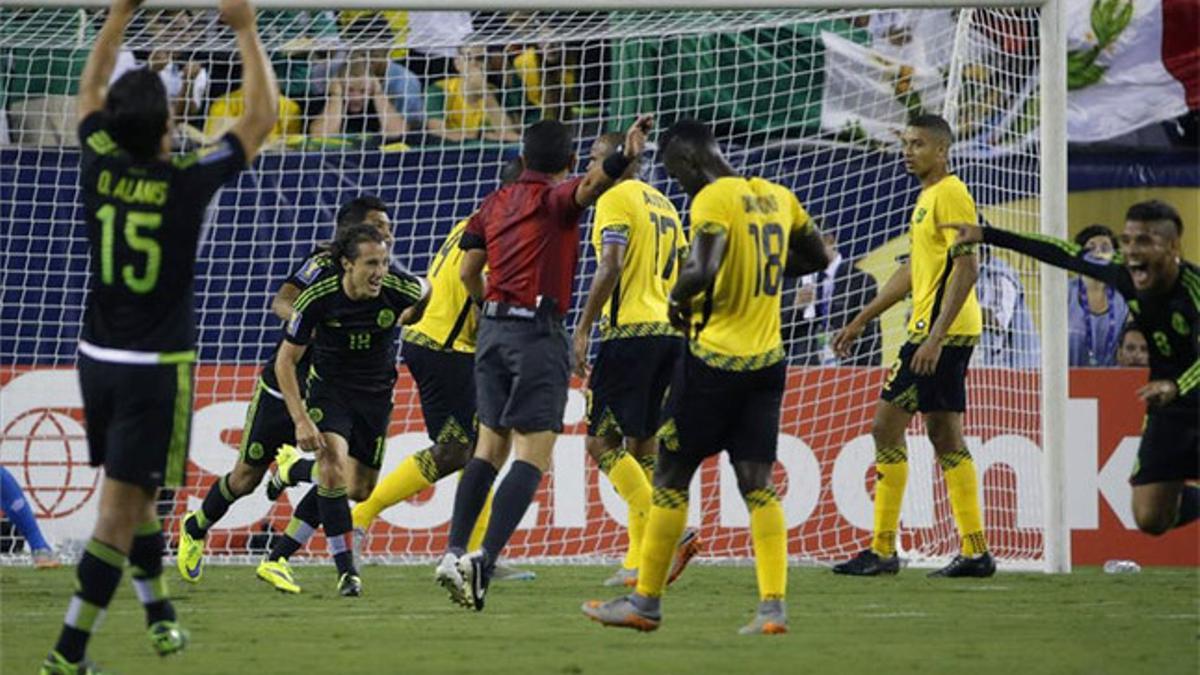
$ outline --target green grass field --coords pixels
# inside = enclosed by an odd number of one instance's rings
[[[303,596],[282,596],[255,579],[251,567],[209,567],[198,587],[171,580],[180,614],[193,636],[187,652],[163,661],[152,654],[144,636],[141,610],[127,582],[122,586],[89,653],[95,661],[122,674],[325,673],[611,673],[633,675],[656,673],[1003,673],[1007,675],[1086,673],[1197,673],[1200,668],[1200,573],[1193,569],[1149,569],[1138,575],[1108,576],[1091,567],[1061,578],[1035,574],[1002,574],[990,580],[927,580],[921,570],[908,570],[896,578],[846,579],[818,569],[793,569],[789,586],[791,634],[775,637],[740,637],[735,630],[751,616],[755,600],[753,571],[748,568],[694,567],[670,591],[663,627],[652,635],[602,627],[585,620],[577,609],[583,600],[612,595],[598,584],[608,570],[594,567],[536,567],[537,581],[494,583],[486,612],[478,614],[452,606],[432,581],[431,567],[364,567],[365,597],[351,600],[337,597],[331,568],[299,567]],[[72,584],[72,569],[45,572],[3,566],[0,573],[0,673],[33,673],[55,638]]]

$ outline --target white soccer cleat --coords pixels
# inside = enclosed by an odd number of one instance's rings
[[[458,568],[458,558],[455,554],[447,552],[440,560],[435,570],[435,581],[447,591],[452,602],[467,608],[473,608],[474,604],[465,591],[464,580]]]

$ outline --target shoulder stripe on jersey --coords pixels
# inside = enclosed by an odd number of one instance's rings
[[[335,284],[339,281],[339,277],[333,276],[319,281],[305,289],[301,292],[297,298],[297,302],[312,296],[317,293],[323,292],[327,288]]]
[[[99,155],[105,155],[110,154],[116,151],[117,145],[108,132],[104,130],[100,130],[95,132],[88,136],[87,141],[88,145]]]
[[[318,298],[329,295],[337,290],[339,283],[338,277],[332,277],[314,285],[302,292],[293,305],[294,310],[302,310]]]
[[[1194,304],[1200,308],[1200,274],[1197,274],[1185,266],[1181,271],[1181,279],[1185,288],[1188,292]]]
[[[419,300],[423,297],[424,287],[420,282],[406,280],[390,274],[384,277],[383,285],[389,287],[414,300]]]

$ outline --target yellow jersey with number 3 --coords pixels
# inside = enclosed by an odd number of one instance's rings
[[[726,236],[725,254],[711,289],[698,298],[694,306],[694,326],[691,352],[712,366],[728,370],[756,370],[776,363],[784,358],[780,329],[780,297],[789,239],[811,229],[810,217],[790,189],[761,178],[723,177],[709,184],[696,195],[691,205],[690,219],[693,242],[700,233],[720,233]]]
[[[686,240],[678,213],[674,206],[661,192],[645,182],[631,179],[622,182],[605,192],[596,203],[596,214],[591,236],[592,245],[599,260],[605,244],[619,244],[625,247],[621,276],[609,302],[603,307],[600,324],[601,340],[656,335],[679,335],[667,322],[667,296],[677,277],[680,265],[679,255],[686,249]]]
[[[937,183],[922,190],[917,200],[910,222],[912,299],[913,309],[908,328],[912,340],[921,341],[927,336],[932,325],[941,311],[942,303],[952,275],[952,261],[954,257],[975,252],[974,246],[959,246],[954,243],[958,235],[952,230],[940,229],[938,225],[954,223],[977,223],[975,203],[967,187],[957,176],[947,175]],[[947,343],[971,344],[982,332],[982,317],[975,290],[973,286],[960,311],[946,334],[959,339]]]
[[[431,349],[473,353],[475,349],[477,319],[468,293],[459,276],[459,271],[464,253],[458,245],[469,218],[459,222],[453,227],[430,264],[427,275],[432,288],[432,296],[420,321],[404,329],[403,340]]]

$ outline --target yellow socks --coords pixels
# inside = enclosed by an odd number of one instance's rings
[[[629,545],[623,563],[624,569],[637,569],[641,556],[641,544],[649,513],[651,497],[651,487],[640,464],[634,457],[623,450],[617,448],[602,455],[598,463],[629,507],[629,518],[628,533]]]
[[[964,449],[938,456],[938,460],[942,469],[952,510],[962,542],[962,554],[969,557],[975,557],[988,551],[979,496],[978,478],[975,465],[968,450]]]
[[[433,458],[431,449],[427,448],[408,457],[376,486],[367,500],[356,505],[352,513],[354,527],[366,529],[381,511],[420,492],[438,480],[439,476]]]
[[[749,512],[756,571],[761,600],[783,600],[786,592],[787,576],[787,535],[784,512],[775,490],[771,487],[752,491],[744,496]]]
[[[686,526],[688,502],[687,490],[667,488],[654,488],[652,499],[652,505],[642,543],[642,551],[636,592],[646,597],[661,597],[678,542]]]
[[[876,448],[876,466],[877,476],[875,486],[874,511],[874,534],[871,546],[871,550],[881,557],[890,557],[896,554],[896,536],[908,474],[908,466],[905,446]]]

